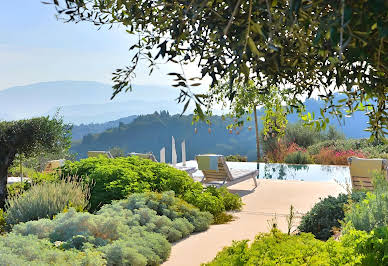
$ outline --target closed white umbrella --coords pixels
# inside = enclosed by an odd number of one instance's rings
[[[165,147],[163,147],[160,151],[160,161],[161,163],[165,163]]]
[[[183,140],[182,144],[181,142],[182,154],[182,165],[185,166],[186,166],[186,153],[185,144],[185,140]]]
[[[175,140],[173,136],[172,137],[172,165],[175,167],[177,163],[177,156],[175,144]]]

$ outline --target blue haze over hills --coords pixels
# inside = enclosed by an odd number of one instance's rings
[[[107,129],[118,126],[120,122],[125,124],[131,122],[138,115],[150,114],[156,111],[166,110],[171,114],[176,114],[182,111],[183,106],[176,103],[175,99],[179,94],[179,89],[166,86],[148,86],[135,85],[132,92],[118,94],[114,100],[110,100],[112,89],[110,85],[97,82],[83,81],[57,81],[55,82],[46,82],[14,87],[0,91],[0,119],[5,120],[20,119],[44,115],[53,115],[59,110],[59,114],[63,116],[65,121],[76,125],[83,124],[83,128],[75,127],[75,139],[79,139],[90,133],[100,133]],[[368,133],[363,130],[366,126],[368,119],[363,113],[356,113],[351,117],[345,119],[345,124],[339,122],[335,119],[331,119],[331,123],[348,137],[355,138],[368,137]],[[319,113],[319,109],[323,106],[323,101],[308,99],[306,103],[307,111]],[[294,114],[289,116],[289,122],[296,122],[299,118]],[[89,124],[95,124],[88,127],[84,126]],[[186,113],[191,113],[191,109]]]
[[[0,119],[7,120],[11,120],[27,118],[44,115],[54,115],[59,109],[59,114],[64,117],[64,121],[76,124],[101,123],[122,118],[127,116],[151,113],[156,110],[168,110],[173,113],[177,113],[181,111],[181,106],[177,105],[175,100],[179,94],[179,90],[177,89],[165,86],[150,86],[134,85],[132,92],[122,93],[118,94],[113,100],[109,100],[112,94],[112,89],[111,85],[96,82],[84,81],[58,81],[54,82],[45,82],[22,86],[14,87],[0,91]]]

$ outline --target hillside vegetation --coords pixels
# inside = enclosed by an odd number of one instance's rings
[[[101,133],[108,129],[118,127],[120,123],[122,123],[126,124],[131,123],[137,116],[135,115],[131,115],[133,116],[124,117],[116,120],[110,121],[103,123],[96,123],[86,124],[74,125],[72,129],[72,140],[74,141],[82,139],[84,135],[85,136],[89,134]]]
[[[117,127],[108,129],[102,133],[85,135],[83,139],[73,143],[71,151],[77,154],[78,158],[86,158],[88,150],[109,150],[113,148],[119,148],[124,154],[130,152],[152,152],[158,160],[161,147],[166,147],[166,161],[171,161],[171,136],[175,137],[179,161],[181,157],[181,141],[186,140],[187,159],[193,159],[196,154],[213,153],[228,155],[238,155],[247,156],[248,161],[254,161],[256,157],[256,149],[254,127],[253,122],[247,122],[243,127],[235,129],[231,132],[225,128],[233,122],[228,119],[224,120],[219,116],[210,117],[210,126],[203,122],[192,124],[193,115],[171,115],[165,111],[153,114],[139,116],[129,124],[119,123]],[[304,126],[300,123],[289,122],[284,137],[279,144],[277,136],[267,138],[261,135],[261,152],[269,162],[307,163],[347,164],[346,158],[350,156],[369,157],[387,157],[388,146],[370,143],[365,139],[347,139],[345,135],[332,126],[325,131],[319,132]],[[337,162],[328,162],[327,158],[339,155],[342,159]],[[87,129],[93,130],[93,126],[83,125]],[[315,157],[310,158],[305,156]]]
[[[84,137],[80,143],[74,143],[71,149],[72,152],[78,153],[78,158],[86,158],[88,150],[108,150],[114,147],[119,147],[126,152],[153,152],[159,160],[159,152],[162,147],[166,147],[166,160],[171,160],[171,137],[174,136],[177,146],[178,159],[181,155],[180,143],[186,139],[186,144],[187,158],[192,159],[195,155],[203,153],[236,154],[242,154],[248,156],[248,159],[252,160],[256,157],[255,142],[255,136],[253,131],[248,130],[248,125],[236,132],[231,133],[225,128],[231,121],[224,121],[221,117],[217,116],[211,117],[211,127],[201,122],[192,126],[192,115],[185,116],[175,115],[171,116],[168,112],[161,112],[137,117],[132,123],[128,124],[121,123],[118,127],[106,130],[105,132],[98,134],[90,134]]]

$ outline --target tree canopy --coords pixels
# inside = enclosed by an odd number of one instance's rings
[[[61,119],[45,117],[36,118],[16,121],[4,121],[0,122],[0,208],[3,208],[7,194],[7,172],[14,159],[17,154],[21,154],[28,158],[36,155],[42,152],[52,152],[59,151],[70,148],[70,126],[64,124]]]
[[[384,0],[362,0],[358,1],[344,0],[226,0],[157,1],[137,0],[52,0],[60,18],[74,22],[89,21],[98,26],[119,24],[125,26],[129,34],[137,34],[139,38],[130,48],[134,53],[130,66],[116,70],[113,74],[114,88],[113,97],[122,91],[131,89],[131,81],[134,77],[134,71],[139,61],[145,59],[150,63],[150,73],[155,65],[162,60],[181,64],[196,63],[201,70],[201,77],[189,77],[183,72],[169,74],[176,77],[174,86],[181,87],[180,102],[186,102],[185,107],[194,99],[199,115],[204,116],[201,108],[205,95],[194,93],[193,88],[200,83],[196,80],[210,75],[213,86],[217,85],[219,78],[230,76],[230,87],[229,100],[233,101],[235,95],[234,80],[246,82],[253,79],[262,94],[267,93],[275,87],[283,89],[282,93],[295,101],[290,106],[303,114],[303,99],[315,94],[326,100],[327,104],[318,117],[304,115],[305,120],[318,126],[327,123],[326,113],[332,113],[341,118],[358,110],[364,111],[369,118],[369,128],[373,137],[385,137],[388,129],[388,92],[387,71],[388,2]],[[335,92],[341,92],[347,97],[340,102],[333,102]]]

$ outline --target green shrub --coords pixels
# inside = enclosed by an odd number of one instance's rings
[[[292,235],[284,234],[274,228],[270,233],[262,233],[257,235],[250,248],[246,240],[233,242],[233,246],[225,247],[222,251],[218,253],[214,260],[206,264],[210,266],[220,265],[224,266],[247,265],[352,265],[360,261],[360,256],[355,253],[353,247],[349,247],[343,246],[341,242],[330,240],[325,242],[315,239],[313,235],[304,233],[300,235]]]
[[[325,131],[318,131],[313,128],[308,127],[303,125],[303,123],[298,122],[296,123],[289,123],[286,128],[284,137],[282,138],[281,142],[288,146],[294,143],[301,147],[306,148],[313,145],[317,145],[317,143],[330,140],[342,140],[346,137],[334,127],[330,127]],[[270,136],[264,137],[263,132],[261,136],[261,141],[264,154],[266,154],[272,151],[278,147],[278,138],[277,134]]]
[[[241,198],[237,195],[233,194],[228,191],[226,187],[223,187],[217,188],[214,186],[210,186],[205,189],[206,192],[210,192],[213,196],[215,196],[220,199],[222,201],[226,211],[237,210],[241,210],[242,206],[242,202]]]
[[[6,213],[2,210],[4,209],[0,209],[0,234],[4,233],[6,229],[6,218],[5,220]]]
[[[41,184],[45,182],[55,182],[59,180],[59,178],[57,174],[53,173],[47,173],[33,172],[32,175],[29,175],[30,182],[25,182],[27,181],[21,182],[17,182],[12,184],[8,184],[7,187],[8,197],[14,197],[19,195],[30,189],[32,184]]]
[[[224,224],[230,222],[234,220],[234,216],[233,215],[228,213],[223,212],[219,214],[218,213],[215,217],[214,215],[214,219],[213,224]]]
[[[388,226],[388,193],[374,193],[368,192],[366,198],[362,201],[358,203],[351,206],[348,212],[346,212],[345,218],[345,222],[351,222],[356,229],[365,231],[369,232],[375,228],[381,226]]]
[[[166,192],[162,194],[152,193],[132,194],[128,199],[115,201],[111,204],[105,205],[95,214],[84,212],[77,212],[71,208],[65,212],[57,215],[51,220],[43,219],[15,225],[12,233],[26,237],[33,236],[43,240],[48,240],[62,250],[72,250],[101,252],[108,265],[159,265],[168,258],[171,247],[169,242],[174,242],[188,236],[193,232],[206,230],[212,221],[211,213],[202,212],[180,199],[175,197],[173,192]]]
[[[238,154],[234,155],[231,155],[225,156],[225,160],[231,162],[247,162],[248,160],[247,156],[243,156]]]
[[[62,211],[65,207],[72,206],[80,210],[85,208],[88,204],[88,198],[89,190],[87,186],[83,185],[78,182],[69,179],[51,183],[45,183],[34,185],[27,191],[25,193],[9,198],[6,203],[6,209],[7,213],[6,220],[8,226],[12,226],[18,223],[23,222],[40,219],[41,218],[51,218],[56,214]]]
[[[311,233],[314,234],[317,239],[323,240],[327,240],[333,235],[332,231],[333,227],[340,228],[340,221],[344,219],[345,214],[344,211],[344,206],[348,203],[349,195],[341,194],[336,197],[329,196],[316,204],[314,206],[307,214],[303,216],[300,224],[298,228],[301,232]],[[352,193],[352,200],[357,202],[361,200],[365,196],[364,193]]]
[[[225,207],[223,201],[219,198],[213,195],[209,192],[205,192],[189,191],[184,195],[184,200],[193,205],[199,208],[200,210],[207,211],[213,214],[213,215],[217,215],[225,211]]]
[[[197,194],[189,192],[185,194],[184,199],[188,202],[198,207],[202,210],[208,211],[214,215],[214,224],[220,224],[229,222],[233,220],[233,216],[231,214],[227,214],[223,211],[241,210],[242,206],[242,202],[241,198],[237,195],[231,193],[224,187],[217,188],[213,186],[210,186],[205,189],[203,193]]]
[[[137,194],[133,194],[126,199],[125,200],[115,201],[111,204],[103,206],[96,214],[118,215],[114,213],[120,210],[129,210],[133,212],[145,209],[149,209],[156,212],[151,216],[156,217],[155,215],[164,216],[171,220],[179,218],[183,218],[190,222],[194,227],[192,231],[198,232],[206,230],[212,221],[212,215],[207,212],[202,212],[198,209],[184,201],[178,198],[174,197],[173,191],[165,192],[161,194],[152,192]],[[160,223],[158,226],[163,227]],[[160,220],[161,224],[164,221]]]
[[[62,170],[64,176],[75,175],[82,177],[86,182],[95,184],[91,190],[91,196],[90,200],[91,206],[90,211],[98,210],[103,204],[109,203],[113,200],[123,199],[132,193],[138,193],[150,191],[162,192],[165,191],[174,191],[176,196],[181,198],[203,211],[208,211],[215,215],[225,210],[233,210],[240,209],[242,205],[241,199],[237,196],[230,193],[226,190],[221,189],[217,195],[207,192],[199,182],[195,182],[186,172],[178,170],[166,164],[157,163],[150,160],[139,158],[135,156],[130,157],[110,159],[102,157],[85,159],[78,162],[66,162]]]
[[[312,163],[312,159],[311,158],[307,152],[297,151],[286,155],[285,159],[285,163],[292,164],[308,164]]]
[[[298,146],[306,148],[320,141],[324,138],[322,133],[319,131],[309,127],[305,126],[301,123],[295,123],[293,124],[288,124],[285,133],[284,139],[286,144],[288,145],[292,143],[296,143]]]
[[[23,236],[11,233],[3,237],[0,237],[0,265],[18,265],[16,266],[39,265],[106,265],[106,261],[102,256],[102,252],[96,250],[86,249],[84,251],[70,250],[63,250],[56,248],[55,244],[52,243],[46,239],[39,239],[35,236]]]
[[[15,160],[13,164],[8,170],[8,175],[17,177],[20,176],[21,176],[20,166],[19,163],[21,163],[17,160]],[[22,169],[23,173],[23,177],[28,177],[32,176],[32,175],[37,172],[32,168],[26,167],[23,166]]]
[[[341,238],[341,242],[342,242],[344,246],[354,246],[356,251],[361,257],[361,265],[387,265],[388,263],[387,249],[388,245],[388,227],[380,227],[376,228],[369,233],[363,231],[355,230],[352,226],[346,225],[344,230],[345,232]]]
[[[388,183],[383,174],[381,173],[376,173],[373,180],[374,186],[374,192],[367,192],[365,199],[355,204],[351,205],[345,215],[344,223],[351,223],[355,229],[369,232],[378,227],[384,226],[388,226]]]
[[[9,184],[7,186],[8,197],[14,197],[19,195],[23,193],[31,187],[31,183],[27,182],[15,182],[17,183]]]
[[[29,176],[33,184],[40,184],[46,182],[55,182],[59,180],[59,175],[55,172],[49,173],[39,172],[35,172],[30,176]]]

